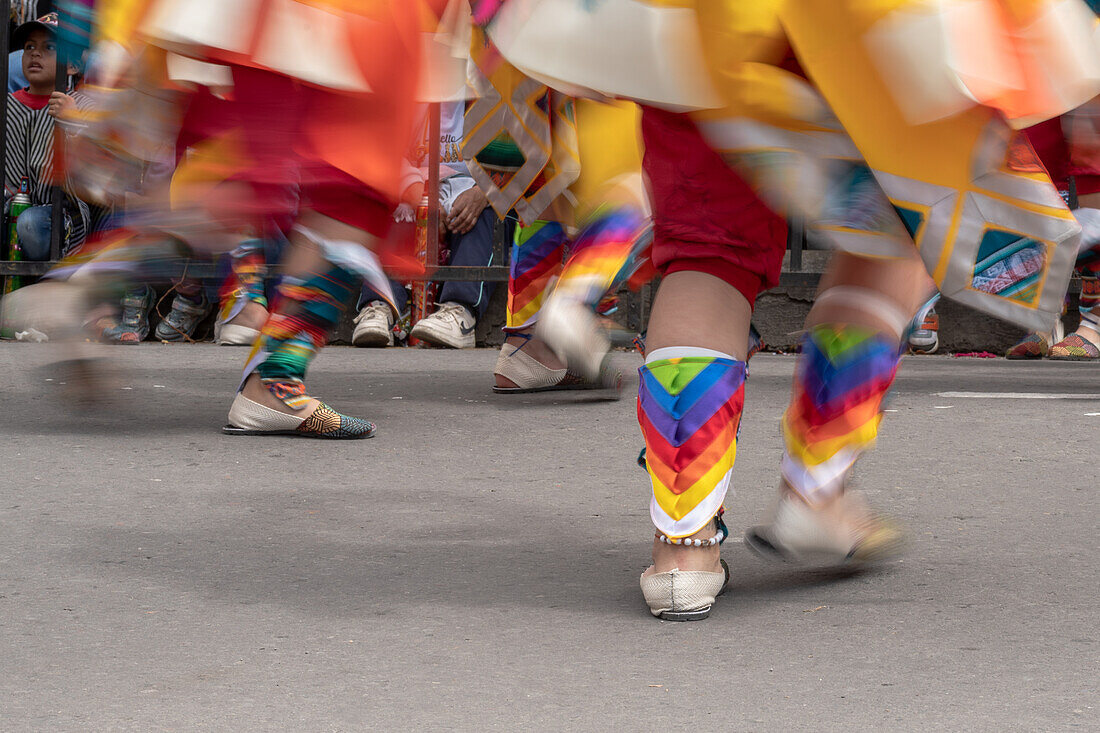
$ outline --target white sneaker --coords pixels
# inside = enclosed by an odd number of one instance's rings
[[[465,306],[452,302],[442,303],[436,312],[418,321],[408,334],[412,338],[417,338],[432,344],[458,349],[475,347],[475,334],[476,318]]]
[[[391,308],[386,304],[380,301],[372,301],[362,308],[354,320],[355,326],[352,338],[353,345],[359,347],[385,347],[394,345],[394,337],[393,332],[394,318]]]

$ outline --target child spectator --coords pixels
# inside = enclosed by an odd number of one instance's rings
[[[52,221],[52,186],[55,151],[55,121],[62,122],[66,114],[88,105],[88,99],[76,92],[64,93],[55,91],[58,16],[55,12],[17,27],[13,39],[14,46],[23,50],[22,68],[29,85],[9,95],[5,168],[5,204],[18,191],[22,177],[29,179],[31,206],[18,218],[17,231],[26,260],[44,261],[49,259]],[[62,255],[83,244],[90,226],[90,210],[87,204],[67,192],[63,199],[63,219]],[[70,65],[69,74],[77,71]]]

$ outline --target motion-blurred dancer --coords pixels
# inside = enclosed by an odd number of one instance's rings
[[[508,61],[534,78],[692,112],[703,138],[778,212],[801,216],[814,234],[842,251],[831,263],[810,316],[784,426],[785,447],[779,495],[769,520],[745,534],[748,545],[767,555],[789,560],[834,563],[877,559],[895,552],[901,535],[890,523],[875,517],[848,485],[852,464],[875,440],[883,397],[897,370],[902,332],[927,294],[925,270],[944,294],[1022,324],[1045,325],[1055,317],[1076,251],[1079,229],[1045,174],[1009,166],[1007,119],[1044,119],[1094,97],[1100,68],[1091,37],[1092,16],[1083,4],[983,2],[977,16],[900,0],[891,4],[787,2],[735,3],[705,0],[673,6],[617,0],[582,9],[564,0],[543,0],[494,8],[487,34]],[[677,621],[705,618],[728,576],[719,567],[719,545],[727,533],[719,518],[734,458],[743,369],[738,349],[745,343],[750,297],[711,269],[709,273],[671,273],[662,285],[649,329],[647,363],[640,373],[639,414],[653,487],[654,564],[640,580],[652,614]],[[977,37],[996,39],[982,53],[929,54]],[[707,190],[681,192],[708,209]],[[1064,22],[1039,28],[1033,22],[1052,13]]]
[[[199,250],[226,249],[275,220],[290,231],[290,242],[282,261],[283,279],[275,302],[249,357],[224,432],[236,435],[290,435],[327,438],[367,438],[375,431],[372,423],[340,414],[308,394],[304,381],[308,365],[329,336],[363,275],[385,283],[370,247],[388,229],[400,168],[412,121],[414,97],[420,80],[420,52],[424,19],[434,17],[428,4],[403,0],[333,0],[322,5],[305,1],[230,8],[218,0],[147,0],[136,8],[133,2],[119,3],[132,11],[120,22],[130,28],[115,36],[129,39],[131,58],[139,52],[154,75],[181,63],[214,64],[214,75],[232,87],[232,101],[191,116],[193,125],[219,127],[228,120],[243,144],[235,173],[203,200],[206,235],[201,243],[173,228],[173,237]],[[76,279],[104,269],[105,262],[148,262],[152,251],[164,246],[163,236],[153,245],[144,234],[76,268]],[[224,232],[219,241],[210,231],[219,228]]]
[[[471,50],[471,71],[475,100],[466,115],[463,150],[471,172],[499,217],[518,217],[511,254],[504,344],[494,370],[494,392],[505,394],[618,386],[619,378],[604,363],[609,344],[593,313],[597,304],[636,270],[638,255],[635,245],[643,225],[636,109],[628,103],[614,107],[585,103],[529,77],[507,62],[480,29],[475,29]],[[615,178],[638,180],[620,188],[637,189],[619,198],[627,204],[601,208],[597,205],[606,183]],[[546,308],[552,291],[561,288],[554,308]],[[550,327],[543,321],[565,322],[565,328]],[[569,365],[570,351],[577,353]]]
[[[1075,111],[1028,128],[1015,143],[1023,145],[1030,143],[1055,184],[1068,200],[1072,188],[1076,201],[1070,200],[1071,205],[1077,205],[1077,217],[1093,217],[1100,208],[1100,156],[1094,141],[1099,103],[1094,100]],[[1030,359],[1048,357],[1055,360],[1100,361],[1100,255],[1091,247],[1095,242],[1086,236],[1075,268],[1082,279],[1079,303],[1079,324],[1073,333],[1065,335],[1060,317],[1052,330],[1030,333],[1006,352],[1008,359]]]

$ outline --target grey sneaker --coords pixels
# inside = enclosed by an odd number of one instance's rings
[[[394,336],[393,332],[394,318],[391,308],[382,301],[372,301],[362,308],[354,320],[355,326],[352,338],[353,345],[359,347],[385,347],[394,345]]]
[[[458,303],[448,302],[441,304],[436,312],[418,321],[410,331],[409,336],[436,345],[459,349],[475,347],[475,336],[476,318],[466,307]]]
[[[908,344],[911,351],[916,354],[933,354],[938,350],[939,342],[938,334],[939,318],[935,310],[934,303],[920,310],[912,323],[912,329],[908,337]]]
[[[171,310],[155,329],[156,338],[165,342],[182,342],[191,339],[198,325],[208,314],[210,310],[210,305],[205,296],[201,294],[198,303],[178,293],[173,300]]]
[[[103,332],[103,339],[108,342],[131,345],[139,343],[145,339],[149,332],[149,316],[154,304],[154,293],[151,287],[147,287],[126,293],[122,300],[122,313],[118,324],[107,328]]]

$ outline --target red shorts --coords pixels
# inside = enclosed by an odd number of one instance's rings
[[[238,128],[246,157],[238,174],[229,180],[249,184],[250,195],[244,197],[227,195],[215,203],[220,213],[242,215],[259,225],[270,221],[284,231],[296,217],[300,207],[307,208],[380,237],[385,237],[391,225],[393,204],[380,193],[356,178],[324,161],[302,155],[309,115],[319,113],[325,93],[279,74],[249,67],[234,66],[235,98],[232,102],[219,100],[206,93],[194,95],[181,131],[181,145],[193,144],[199,140]]]
[[[643,107],[642,131],[645,148],[643,166],[650,183],[654,224],[653,263],[662,274],[685,270],[705,272],[720,278],[738,290],[752,305],[759,293],[777,284],[787,243],[786,221],[773,213],[705,141],[696,126],[687,115]]]
[[[1024,130],[1029,141],[1058,189],[1065,192],[1069,187],[1068,178],[1073,175],[1078,196],[1100,192],[1100,171],[1088,162],[1079,160],[1067,142],[1062,123],[1062,118],[1058,117],[1038,124]]]

